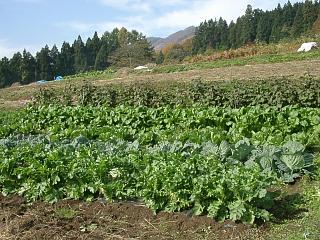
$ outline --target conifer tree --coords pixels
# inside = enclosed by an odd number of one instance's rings
[[[20,52],[16,52],[10,60],[10,68],[12,71],[12,78],[14,82],[21,82],[21,72],[22,56]]]
[[[161,49],[160,51],[157,55],[156,60],[156,64],[162,64],[164,61],[164,55]]]
[[[41,77],[36,75],[37,73],[37,67],[35,58],[33,57],[31,53],[24,50],[22,55],[21,74],[21,84],[28,84],[35,81],[40,79]]]
[[[53,80],[54,76],[54,64],[50,56],[50,51],[48,46],[46,45],[41,51],[36,54],[37,68],[37,77],[41,79],[41,80],[45,80],[50,81],[48,80]]]
[[[74,68],[76,73],[83,72],[87,70],[87,59],[85,46],[82,40],[80,35],[79,35],[77,40],[75,41],[73,45],[74,51]]]
[[[74,66],[74,50],[67,41],[62,44],[60,58],[61,71],[61,75],[71,75],[75,73]]]
[[[10,63],[8,58],[6,57],[5,57],[1,59],[0,64],[0,86],[1,88],[9,86],[13,83],[12,75],[12,71],[10,67]]]
[[[305,25],[303,21],[304,20],[303,11],[303,5],[301,4],[299,4],[297,8],[297,11],[294,20],[292,28],[292,36],[296,37],[300,36],[303,32],[305,27]]]

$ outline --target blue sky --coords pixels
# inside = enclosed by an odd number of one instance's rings
[[[115,27],[119,27],[123,26],[129,29],[135,29],[142,32],[148,36],[157,36],[164,37],[178,30],[180,30],[192,25],[197,26],[200,22],[210,18],[221,17],[229,21],[236,18],[244,13],[247,4],[251,4],[254,8],[269,9],[275,8],[278,3],[284,4],[288,0],[175,0],[68,0],[0,0],[0,57],[6,56],[11,57],[14,52],[20,51],[25,48],[34,53],[47,43],[50,47],[54,44],[61,45],[63,41],[67,41],[71,42],[80,34],[84,40],[96,31],[101,35],[106,31],[110,31]],[[299,1],[291,0],[292,3]]]

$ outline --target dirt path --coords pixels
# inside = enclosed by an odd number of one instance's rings
[[[236,66],[220,68],[210,69],[192,70],[183,72],[159,74],[145,73],[147,74],[131,74],[113,79],[105,80],[104,79],[91,81],[98,86],[104,86],[108,84],[115,83],[122,84],[147,81],[153,82],[170,81],[168,82],[177,81],[191,81],[197,79],[201,79],[210,81],[221,80],[229,80],[236,79],[240,80],[245,79],[254,79],[261,78],[266,79],[274,77],[301,77],[306,75],[310,75],[320,77],[320,60],[309,60],[305,61],[298,61],[282,63],[249,65],[245,66]],[[38,85],[34,83],[26,86],[16,86],[4,89],[0,89],[0,107],[6,108],[23,106],[34,94],[37,91],[41,88],[45,87],[61,89],[71,82],[65,81],[60,82],[51,82],[45,85]]]
[[[62,201],[57,204],[51,205],[43,203],[35,203],[31,205],[26,204],[22,198],[16,196],[8,198],[0,196],[0,240],[7,240],[19,239],[24,240],[43,240],[68,239],[81,240],[120,239],[167,240],[171,239],[178,240],[209,239],[207,240],[230,239],[262,239],[263,232],[263,228],[252,228],[248,226],[231,222],[218,223],[213,220],[206,217],[192,217],[184,213],[171,214],[165,213],[160,213],[155,216],[150,210],[143,206],[131,203],[108,204],[102,201],[89,204],[84,202],[76,201]]]

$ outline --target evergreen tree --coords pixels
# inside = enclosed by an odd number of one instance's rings
[[[87,70],[87,62],[86,51],[85,46],[81,38],[81,36],[78,36],[78,39],[74,42],[73,46],[74,50],[74,68],[76,73],[83,72]]]
[[[33,55],[25,50],[24,50],[22,55],[21,72],[21,84],[28,84],[35,81],[40,79],[40,76],[36,76],[37,72],[37,67],[35,58],[32,56]]]
[[[96,58],[95,63],[94,69],[97,70],[104,70],[108,65],[109,45],[105,42],[103,42],[98,53]]]
[[[275,42],[279,41],[282,37],[283,16],[282,9],[280,3],[277,7],[272,13],[272,20],[273,18],[272,25],[272,29],[270,39],[270,41]]]
[[[1,88],[9,86],[13,83],[12,75],[12,71],[10,67],[10,63],[8,58],[5,57],[1,59],[0,64],[0,86]]]
[[[62,44],[60,58],[61,74],[64,75],[71,75],[75,73],[74,66],[74,51],[73,47],[71,47],[69,43],[65,42]]]
[[[296,5],[298,6],[297,11],[295,16],[294,21],[292,28],[292,36],[297,37],[301,35],[303,33],[305,25],[304,26],[303,5],[301,4]]]
[[[303,15],[304,32],[310,31],[314,23],[317,19],[319,12],[319,7],[317,7],[317,3],[314,3],[310,0],[306,0],[303,6],[303,11],[302,9]]]
[[[114,52],[119,46],[118,39],[118,33],[119,33],[118,29],[115,29],[111,32],[113,33],[105,32],[101,39],[101,43],[100,41],[101,46],[98,52],[95,62],[95,70],[102,70],[109,66],[110,64],[108,61],[110,54]]]
[[[293,9],[293,7],[290,1],[287,1],[289,2],[285,4],[283,8],[283,15],[284,21],[283,23],[285,28],[291,28],[294,21],[295,13]]]
[[[59,75],[61,75],[61,63],[60,54],[58,48],[54,45],[51,50],[49,55],[51,60],[51,63],[52,75],[55,77]]]
[[[256,34],[253,9],[251,5],[248,5],[244,17],[243,15],[242,24],[242,29],[240,39],[241,37],[241,43],[244,44],[252,42],[254,42]]]
[[[220,49],[224,50],[230,48],[228,39],[229,35],[229,30],[227,22],[221,18],[220,18],[217,24],[217,32],[218,38],[217,36],[218,42],[217,48]]]
[[[162,64],[164,61],[164,55],[161,49],[160,51],[157,55],[156,60],[156,64]]]
[[[257,41],[262,42],[270,43],[269,42],[272,30],[272,22],[269,11],[268,13],[267,11],[260,19],[258,23],[257,29],[257,33],[256,37]]]
[[[195,35],[193,41],[193,45],[192,50],[193,54],[201,53],[205,52],[205,51],[209,45],[209,41],[207,36],[208,34],[208,26],[207,21],[203,21],[205,22],[200,23],[200,26],[196,28]]]
[[[17,53],[16,52],[10,60],[10,68],[12,71],[12,78],[14,82],[21,82],[21,72],[22,56],[20,52]]]
[[[53,61],[50,56],[50,51],[48,46],[46,45],[41,51],[36,54],[37,70],[37,77],[44,80],[53,80],[54,76],[54,65]]]
[[[100,50],[101,46],[101,42],[99,37],[98,36],[97,32],[95,32],[93,38],[88,38],[87,42],[86,43],[87,59],[88,65],[88,69],[91,70],[94,68],[97,55]]]
[[[228,43],[228,45],[232,48],[236,48],[237,46],[237,37],[238,39],[237,32],[237,26],[232,20],[229,26]]]

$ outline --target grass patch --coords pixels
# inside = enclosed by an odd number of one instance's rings
[[[68,219],[66,220],[72,219],[76,216],[78,212],[71,208],[65,207],[61,208],[60,208],[55,211],[54,216],[61,219]]]
[[[254,64],[258,64],[277,63],[295,61],[309,60],[320,59],[320,50],[316,50],[306,53],[295,53],[273,54],[260,55],[231,59],[222,59],[210,62],[204,62],[189,64],[181,64],[162,66],[153,69],[152,73],[169,73],[187,71],[192,70],[209,69],[226,67],[237,66],[242,66]]]
[[[287,202],[287,206],[291,205],[290,209],[280,208],[283,212],[287,210],[292,210],[293,205],[297,214],[292,218],[283,219],[282,223],[272,223],[270,233],[266,239],[279,240],[302,240],[300,239],[319,240],[320,238],[320,167],[320,157],[318,157],[316,161],[317,166],[317,170],[314,177],[313,176],[311,180],[308,176],[302,180],[300,188],[303,189],[301,194],[298,198],[291,194],[291,201]],[[297,209],[304,210],[297,213]]]

